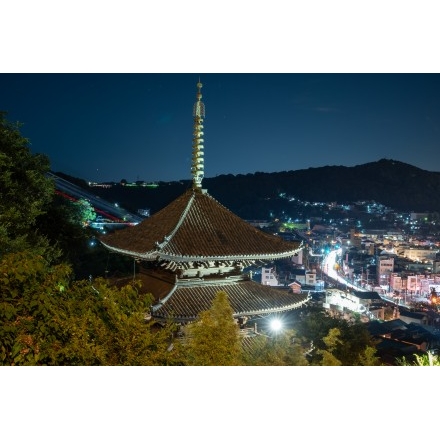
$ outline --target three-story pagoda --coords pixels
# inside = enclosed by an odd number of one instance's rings
[[[201,187],[204,174],[204,157],[203,126],[205,110],[201,92],[202,84],[197,83],[197,99],[193,109],[194,123],[191,170],[193,186],[164,208],[135,226],[113,232],[100,238],[103,245],[111,251],[130,256],[141,262],[140,274],[144,288],[154,296],[156,301],[150,312],[155,319],[173,319],[181,323],[193,321],[201,311],[209,309],[217,292],[226,291],[236,318],[246,319],[255,316],[287,311],[301,307],[308,301],[308,294],[295,294],[284,288],[266,286],[252,280],[249,274],[244,272],[245,268],[252,265],[262,265],[269,261],[290,257],[299,251],[300,242],[287,242],[277,236],[266,233],[250,225],[218,202]]]

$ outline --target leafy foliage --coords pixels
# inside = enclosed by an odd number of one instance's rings
[[[342,342],[339,338],[341,331],[337,328],[333,328],[329,330],[328,335],[322,338],[326,348],[318,350],[318,354],[323,357],[322,358],[319,365],[330,366],[341,366],[341,361],[335,357],[334,353],[338,346],[342,344]]]
[[[145,316],[153,299],[149,295],[138,295],[137,285],[129,285],[120,289],[112,287],[103,279],[98,279],[92,284],[85,281],[71,282],[72,271],[68,265],[51,265],[41,257],[27,252],[6,255],[0,263],[0,348],[0,364],[5,365],[166,365],[171,356],[168,350],[175,327],[169,324],[164,327],[154,328],[154,322],[146,323]]]
[[[60,252],[57,262],[63,262],[71,265],[76,279],[85,279],[91,277],[99,277],[110,276],[116,272],[121,274],[132,273],[133,269],[133,260],[124,256],[108,252],[95,237],[96,232],[88,227],[84,227],[84,219],[82,206],[56,194],[48,206],[46,213],[37,218],[36,227],[41,235],[47,238],[49,244]]]
[[[364,351],[363,353],[360,353],[359,358],[359,365],[366,366],[380,366],[381,364],[380,358],[376,355],[377,351],[375,347],[369,346],[367,346]]]
[[[254,366],[305,366],[309,365],[306,355],[306,351],[293,330],[286,330],[273,337],[263,336],[257,337],[255,343],[252,344],[250,349],[244,352],[244,361],[245,365]]]
[[[87,244],[89,233],[81,224],[85,212],[90,217],[90,205],[77,206],[56,196],[52,180],[46,177],[49,167],[48,157],[30,153],[28,140],[21,136],[18,125],[6,121],[4,113],[0,114],[0,365],[163,365],[173,361],[168,349],[174,329],[173,323],[162,326],[146,321],[145,316],[152,301],[151,295],[140,295],[135,283],[119,289],[110,285],[102,277],[92,281],[74,281],[76,275],[69,263],[73,262],[77,276],[80,262],[94,262]],[[105,261],[97,252],[95,257]]]
[[[84,199],[79,199],[78,201],[74,202],[78,209],[80,216],[80,220],[85,227],[90,221],[92,221],[96,219],[96,213],[93,207],[90,202]]]
[[[241,364],[241,343],[238,325],[236,323],[233,318],[233,311],[228,299],[226,292],[220,291],[217,294],[210,309],[201,313],[198,319],[193,323],[189,324],[185,330],[187,343],[183,345],[183,351],[187,365],[202,366],[229,366]]]
[[[21,135],[18,123],[14,124],[7,121],[4,112],[0,112],[0,246],[0,258],[8,252],[16,252],[26,250],[30,250],[37,254],[50,253],[47,239],[35,230],[35,225],[37,217],[45,213],[48,205],[54,193],[54,186],[52,181],[46,177],[45,173],[49,171],[49,161],[46,156],[39,154],[32,154],[29,147],[29,141]]]
[[[407,360],[404,356],[403,358],[399,360],[399,365],[404,366],[440,366],[440,357],[429,352],[425,353],[427,354],[414,354],[415,361],[411,361]]]
[[[348,322],[345,320],[332,317],[326,314],[322,309],[312,310],[304,314],[297,324],[298,335],[305,340],[313,343],[315,350],[311,353],[310,360],[311,364],[316,365],[332,365],[336,358],[341,365],[349,366],[362,365],[373,363],[377,360],[374,356],[375,352],[376,341],[372,338],[367,329],[361,322]],[[368,350],[369,346],[372,350]]]
[[[60,250],[60,261],[68,263],[72,263],[81,257],[87,251],[87,243],[91,233],[82,226],[82,220],[79,208],[73,203],[58,195],[54,195],[52,201],[48,204],[47,209],[45,214],[38,217],[36,221],[36,228],[40,234],[46,237],[50,245]]]
[[[47,357],[53,343],[62,338],[61,329],[53,319],[54,311],[61,304],[59,296],[64,290],[70,275],[70,269],[64,265],[50,267],[46,260],[29,252],[18,253],[6,255],[0,262],[0,291],[1,295],[0,312],[0,339],[1,343],[0,362],[4,365],[35,365],[48,362]]]

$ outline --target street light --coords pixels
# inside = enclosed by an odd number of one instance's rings
[[[271,330],[276,334],[280,331],[282,327],[282,323],[280,319],[276,318],[275,318],[271,320],[270,325]]]

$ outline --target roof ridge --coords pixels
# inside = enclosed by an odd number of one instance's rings
[[[156,304],[151,306],[152,313],[158,310],[161,307],[170,299],[177,288],[178,286],[179,285],[175,284],[167,295],[161,300]]]
[[[177,232],[187,215],[192,205],[195,198],[195,194],[193,190],[188,190],[193,192],[186,206],[174,228],[169,235],[165,236],[162,242],[157,244],[158,248],[161,249],[170,241]]]

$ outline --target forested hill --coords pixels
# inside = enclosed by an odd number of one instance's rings
[[[383,159],[378,161],[352,167],[340,166],[329,166],[292,171],[268,173],[259,172],[243,175],[224,175],[203,179],[203,185],[213,197],[242,218],[266,218],[269,212],[288,209],[290,198],[294,197],[303,201],[348,203],[364,200],[374,200],[398,211],[407,212],[440,212],[440,173],[427,171],[395,160]],[[159,182],[158,188],[128,188],[117,184],[109,189],[93,188],[93,192],[110,201],[116,201],[128,209],[135,211],[140,208],[150,208],[152,215],[192,186],[189,180],[174,182]]]

